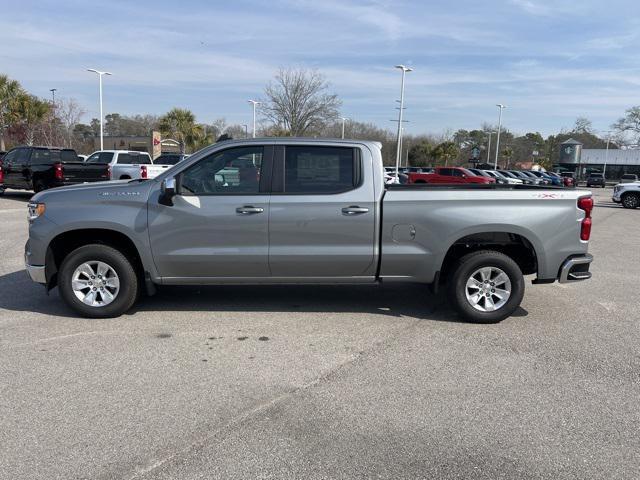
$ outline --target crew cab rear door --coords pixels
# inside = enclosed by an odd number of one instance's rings
[[[374,253],[376,240],[375,235],[376,208],[371,160],[359,147],[343,146],[291,144],[277,146],[274,160],[269,230],[269,264],[272,276],[290,278],[350,278],[356,281],[371,278],[375,275]]]

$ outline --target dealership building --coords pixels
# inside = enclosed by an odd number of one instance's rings
[[[583,149],[583,144],[573,139],[569,139],[560,145],[560,149],[559,162],[554,165],[554,170],[579,172],[580,179],[592,172],[604,172],[607,179],[619,179],[624,174],[637,174],[640,178],[640,150],[636,149],[589,149]]]
[[[176,140],[170,139],[163,139],[158,131],[154,131],[148,136],[113,136],[107,135],[103,136],[104,150],[129,150],[149,153],[153,160],[163,153],[180,153],[180,145]],[[96,136],[93,140],[94,146],[94,151],[100,150],[100,137]]]

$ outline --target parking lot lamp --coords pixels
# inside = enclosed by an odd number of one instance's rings
[[[87,69],[88,71],[93,72],[97,74],[99,79],[99,100],[100,122],[100,150],[104,150],[103,139],[103,102],[102,83],[102,79],[103,75],[113,75],[109,72],[105,72],[94,69]]]
[[[248,100],[248,103],[251,103],[253,107],[253,126],[252,137],[255,138],[256,134],[256,106],[260,104],[261,104],[261,102],[254,100]]]
[[[609,131],[608,131],[605,154],[605,160],[603,170],[603,178],[606,185],[606,166],[607,168],[609,149],[611,136],[611,132]]]
[[[402,125],[403,121],[404,99],[405,77],[406,73],[414,70],[409,67],[402,65],[394,66],[402,71],[401,88],[400,105],[399,109],[397,141],[396,163],[395,176],[395,181],[399,183],[399,169],[401,153],[402,143]]]
[[[345,123],[347,119],[346,117],[341,117],[342,123],[342,129],[341,138],[344,139],[345,137]]]
[[[494,132],[490,131],[488,132],[487,132],[489,136],[488,136],[487,155],[487,159],[486,163],[489,164],[490,160],[491,139],[491,137]]]
[[[242,127],[244,127],[245,133],[245,138],[248,138],[248,125],[246,124],[242,124]]]
[[[503,109],[507,107],[506,106],[502,104],[496,104],[496,105],[499,109],[499,121],[497,134],[496,147],[495,155],[494,170],[497,170],[498,159],[500,142],[501,129],[502,113]]]

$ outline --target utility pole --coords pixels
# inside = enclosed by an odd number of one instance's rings
[[[402,65],[396,65],[395,68],[402,70],[401,91],[399,113],[398,119],[397,142],[396,162],[395,177],[395,182],[399,184],[399,169],[401,153],[402,143],[402,126],[403,120],[404,100],[405,78],[406,73],[414,70],[409,67]]]
[[[260,104],[261,104],[261,102],[254,100],[248,100],[248,103],[251,103],[253,107],[253,126],[252,137],[255,138],[256,134],[256,106]]]
[[[103,102],[102,83],[102,79],[103,75],[112,75],[112,73],[108,72],[99,71],[95,69],[87,69],[87,71],[93,72],[97,74],[99,78],[99,99],[100,121],[100,150],[104,150],[103,137],[104,136],[103,131]]]
[[[55,112],[56,108],[55,99],[55,92],[57,91],[56,87],[49,90],[52,94],[52,109],[50,125],[50,135],[49,140],[51,143],[52,146],[53,144],[53,125],[55,118]]]
[[[494,170],[497,170],[498,159],[500,142],[501,129],[502,113],[503,109],[507,107],[506,106],[502,104],[498,104],[495,106],[499,107],[499,122],[497,134],[496,149],[495,155]]]
[[[345,123],[347,119],[346,117],[341,117],[342,123],[342,131],[341,138],[344,139],[345,137]]]

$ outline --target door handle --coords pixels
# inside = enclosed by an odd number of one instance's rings
[[[241,215],[250,215],[254,214],[263,213],[264,209],[260,207],[255,207],[247,205],[247,206],[240,207],[236,208],[236,212]]]
[[[362,214],[366,213],[370,210],[368,208],[356,206],[351,206],[343,208],[342,209],[342,214],[345,215],[350,216]]]

